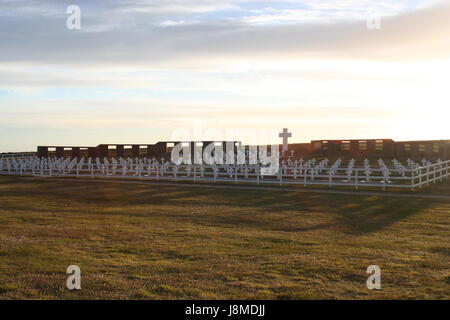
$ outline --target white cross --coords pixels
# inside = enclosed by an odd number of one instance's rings
[[[284,128],[282,133],[279,133],[279,137],[282,138],[283,138],[283,152],[288,150],[288,138],[292,137],[292,133],[288,132],[288,129],[286,128]]]

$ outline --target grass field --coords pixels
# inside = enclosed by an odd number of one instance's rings
[[[450,299],[450,200],[354,195],[341,195],[278,191],[244,190],[155,186],[109,182],[36,180],[16,177],[0,177],[0,299],[306,299]],[[82,289],[69,291],[66,287],[66,268],[73,264],[80,266],[82,274]],[[374,264],[382,269],[382,290],[371,290],[366,287],[367,267]],[[439,194],[450,194],[450,184],[435,187]]]

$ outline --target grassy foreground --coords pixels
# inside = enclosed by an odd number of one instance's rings
[[[25,178],[0,177],[0,299],[307,299],[450,299],[450,200],[352,195],[339,195],[257,190],[253,191],[225,189],[168,187],[108,182],[34,180]],[[82,289],[70,291],[66,288],[66,268],[73,264],[80,266],[82,274]],[[382,290],[368,290],[366,268],[374,264],[381,268]],[[439,187],[440,194],[450,194],[448,185]]]

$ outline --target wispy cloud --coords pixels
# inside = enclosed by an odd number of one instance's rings
[[[0,62],[40,63],[73,65],[78,64],[100,64],[157,66],[164,63],[174,63],[214,59],[251,57],[262,58],[275,54],[281,57],[315,57],[347,59],[374,59],[372,60],[438,58],[448,55],[449,50],[450,18],[450,6],[444,5],[383,19],[383,28],[377,32],[372,32],[366,28],[365,21],[354,22],[340,20],[330,24],[315,23],[286,25],[268,25],[261,27],[249,26],[241,21],[231,20],[211,21],[193,24],[185,20],[163,20],[157,24],[183,26],[178,28],[159,28],[152,24],[145,25],[145,18],[137,17],[123,29],[102,28],[95,21],[92,13],[83,23],[85,31],[73,32],[65,28],[65,21],[61,16],[43,17],[15,16],[2,18],[0,23],[2,50]],[[301,11],[289,11],[289,15],[309,15]],[[107,13],[101,13],[100,21],[106,17]],[[266,16],[262,18],[246,18],[249,19],[273,19]]]

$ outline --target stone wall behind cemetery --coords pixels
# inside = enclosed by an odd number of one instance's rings
[[[280,151],[284,159],[302,159],[322,158],[335,159],[339,158],[363,160],[367,158],[375,160],[379,158],[386,159],[400,159],[405,160],[410,159],[418,161],[424,158],[431,160],[450,160],[450,140],[420,141],[408,141],[396,142],[391,139],[371,139],[367,140],[316,140],[309,143],[294,143],[288,145],[288,150],[284,152]],[[102,144],[95,147],[91,146],[38,146],[36,155],[40,158],[54,157],[59,158],[63,157],[78,158],[85,157],[98,158],[138,158],[142,157],[161,159],[170,159],[171,150],[178,143],[187,144],[193,154],[195,148],[201,147],[203,151],[210,143],[222,144],[225,153],[228,142],[240,147],[242,142],[234,141],[209,141],[175,142],[164,141],[153,144]]]

